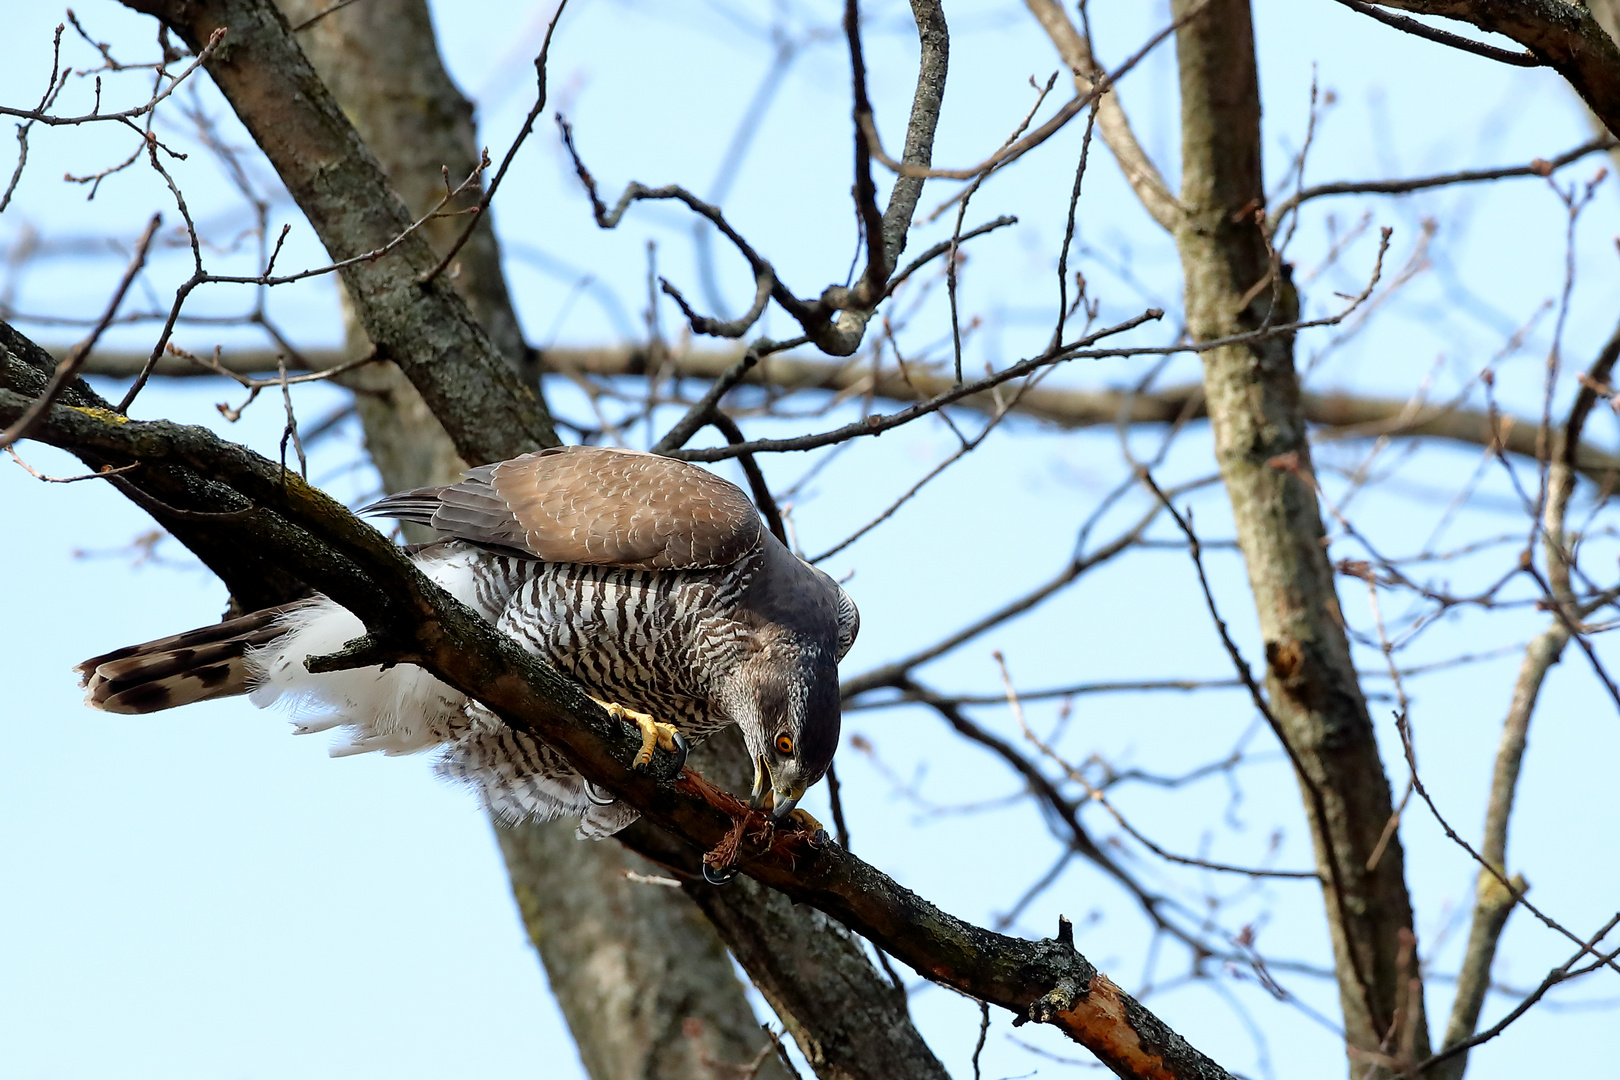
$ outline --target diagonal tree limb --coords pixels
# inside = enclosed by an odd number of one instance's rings
[[[1558,618],[1526,646],[1494,763],[1480,855],[1501,874],[1506,874],[1508,833],[1531,720],[1550,669],[1559,662],[1570,638],[1569,619]],[[1575,458],[1584,425],[1599,398],[1595,388],[1607,383],[1620,357],[1619,328],[1592,362],[1557,440],[1549,476],[1549,495],[1543,517],[1543,545],[1555,600],[1571,606],[1570,569],[1574,554],[1565,533],[1567,507],[1574,488]],[[1517,898],[1496,875],[1482,871],[1477,875],[1475,903],[1457,989],[1441,1049],[1449,1050],[1466,1044],[1475,1034],[1489,982],[1498,941]],[[1462,1080],[1469,1059],[1465,1048],[1434,1067],[1430,1075],[1446,1080]],[[1520,895],[1529,888],[1522,876],[1516,875],[1509,882]],[[1570,617],[1578,621],[1580,613],[1572,610]]]
[[[1384,24],[1416,36],[1509,65],[1525,67],[1543,66],[1543,61],[1531,54],[1502,49],[1439,29],[1413,19],[1382,11],[1376,4],[1365,0],[1336,0],[1341,4]]]
[[[313,670],[391,661],[416,663],[458,689],[476,696],[510,724],[555,746],[584,776],[636,807],[652,823],[689,844],[683,869],[695,872],[698,855],[724,838],[741,806],[688,772],[670,786],[629,767],[640,737],[586,698],[581,690],[424,578],[397,548],[334,501],[274,464],[201,428],[162,422],[132,421],[92,405],[89,391],[75,386],[71,404],[51,407],[35,437],[73,452],[91,466],[140,464],[114,481],[149,504],[168,506],[177,516],[208,514],[216,529],[274,559],[361,617],[369,633],[336,656],[310,663]],[[786,836],[743,866],[745,873],[799,902],[815,906],[931,979],[1041,1023],[1049,1023],[1089,1049],[1120,1076],[1221,1079],[1229,1076],[1103,975],[1072,947],[1072,937],[1033,942],[995,934],[954,918],[837,847],[815,849]],[[21,415],[47,378],[49,357],[0,323],[0,423]]]
[[[861,1077],[930,1078],[946,1080],[947,1074],[909,1020],[905,997],[872,965],[856,936],[820,911],[793,903],[785,896],[743,875],[724,888],[712,888],[692,873],[691,849],[667,832],[641,820],[618,835],[624,846],[655,862],[683,869],[685,893],[712,922],[819,1076],[839,1080]],[[739,731],[727,729],[693,751],[692,762],[704,775],[730,790],[746,790],[753,775]]]

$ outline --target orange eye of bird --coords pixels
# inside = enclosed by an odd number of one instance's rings
[[[775,744],[777,750],[784,755],[792,753],[794,746],[794,741],[790,735],[785,733],[778,735]]]

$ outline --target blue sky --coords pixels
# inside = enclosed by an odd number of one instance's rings
[[[42,484],[0,461],[0,576],[9,603],[0,627],[8,742],[0,767],[0,1074],[22,1077],[457,1076],[476,1070],[569,1079],[581,1070],[515,914],[488,826],[467,794],[433,780],[427,759],[328,759],[320,738],[290,738],[286,717],[227,701],[139,719],[84,710],[69,668],[87,655],[217,619],[223,589],[171,542],[143,562],[128,547],[150,522],[105,486]],[[1492,363],[1503,408],[1533,416],[1564,276],[1566,211],[1542,180],[1397,198],[1325,200],[1311,206],[1291,247],[1311,316],[1334,312],[1366,284],[1378,224],[1395,229],[1385,276],[1414,271],[1362,330],[1323,328],[1300,337],[1309,388],[1447,398]],[[1381,28],[1328,0],[1257,3],[1269,177],[1279,182],[1305,135],[1313,77],[1324,98],[1305,181],[1416,175],[1549,157],[1590,137],[1586,119],[1555,75],[1496,66]],[[1113,431],[1065,434],[1014,420],[875,533],[827,563],[862,605],[863,633],[845,674],[903,655],[1057,573],[1121,467]],[[771,10],[793,30],[834,24],[834,8],[588,2],[570,8],[553,47],[552,89],[605,193],[632,179],[712,191],[718,164],[768,61]],[[847,741],[840,758],[856,851],[949,910],[985,923],[1006,911],[1059,854],[1031,808],[939,813],[896,793],[895,779],[942,807],[1015,794],[1015,779],[919,709],[850,713],[844,730],[865,737],[883,768]],[[1182,551],[1124,555],[1037,610],[924,670],[930,686],[995,694],[999,648],[1019,686],[1230,674]],[[521,154],[495,208],[520,316],[532,343],[612,341],[642,325],[646,241],[658,241],[660,271],[699,297],[688,219],[666,206],[637,207],[615,233],[599,232],[548,127]],[[1613,851],[1620,800],[1606,774],[1620,743],[1615,709],[1574,649],[1551,678],[1534,726],[1509,857],[1551,914],[1587,932],[1620,906]],[[797,57],[725,200],[726,213],[802,295],[843,279],[855,244],[848,198],[848,61],[836,37],[814,36]],[[1342,1067],[1334,1034],[1247,982],[1186,981],[1186,957],[1168,944],[1149,968],[1150,932],[1127,895],[1078,861],[1012,925],[1015,933],[1050,934],[1060,912],[1077,921],[1079,947],[1209,1054],[1249,1075],[1325,1075]],[[160,180],[142,168],[109,179],[93,201],[58,177],[99,170],[130,151],[133,134],[35,129],[23,186],[0,222],[0,243],[87,241],[6,279],[18,310],[84,317],[99,311],[126,257],[96,237],[133,237],[154,209],[177,221]],[[1074,125],[975,196],[967,224],[1014,212],[1020,224],[972,243],[961,286],[973,370],[1025,356],[1050,333],[1055,262],[1081,133]],[[1309,853],[1293,782],[1263,735],[1232,790],[1220,779],[1171,791],[1135,785],[1117,797],[1132,822],[1168,848],[1248,864],[1275,848],[1276,866],[1305,866]],[[1020,5],[952,5],[952,74],[935,162],[966,165],[994,149],[1028,109],[1057,60]],[[1060,743],[1064,754],[1173,775],[1227,753],[1255,721],[1239,694],[1080,697]],[[1412,680],[1416,741],[1430,791],[1464,835],[1475,837],[1516,656]],[[1174,339],[1178,260],[1097,146],[1079,210],[1080,262],[1106,325],[1161,303],[1172,314],[1133,340]],[[487,3],[475,15],[437,8],[443,50],[498,157],[533,99],[530,66],[549,6]],[[823,550],[869,519],[954,448],[945,425],[925,422],[865,443],[836,459],[795,498],[794,518],[805,550]],[[1467,448],[1393,446],[1376,458],[1388,479],[1351,503],[1351,517],[1382,551],[1416,552],[1480,460]],[[1196,905],[1215,895],[1226,928],[1253,926],[1266,956],[1325,959],[1320,902],[1301,884],[1250,885],[1172,873],[1127,841],[1123,855],[1143,879]],[[1474,877],[1471,864],[1420,810],[1402,824],[1424,951],[1440,973],[1455,969]],[[1608,180],[1578,223],[1564,355],[1578,369],[1613,329],[1616,197]],[[1541,1040],[1579,1038],[1597,1061],[1620,1050],[1609,1014],[1570,1006],[1616,996],[1597,982],[1567,991],[1474,1057],[1473,1077],[1521,1076],[1541,1060]],[[133,412],[205,424],[274,457],[284,419],[269,396],[227,426],[214,404],[243,396],[232,385],[155,383]],[[870,5],[872,87],[885,139],[899,142],[914,68],[904,4]],[[1511,646],[1541,629],[1543,615],[1454,609],[1402,656],[1413,664]],[[1177,141],[1173,53],[1161,48],[1121,90],[1145,146],[1173,179]],[[33,103],[45,79],[54,9],[13,12],[0,64],[0,101]],[[913,996],[918,1022],[949,1068],[965,1075],[978,1023],[974,1003],[931,988]],[[1079,1052],[1055,1035],[1000,1018],[986,1049],[986,1077],[1074,1072],[1010,1040],[1069,1057]],[[1439,547],[1525,532],[1512,487],[1493,466]],[[340,333],[330,280],[273,292],[270,313],[304,345],[336,344]],[[248,220],[206,153],[173,165],[195,216],[223,240]],[[1092,12],[1100,56],[1116,64],[1166,21],[1165,4],[1101,0]],[[1508,926],[1497,975],[1525,987],[1567,956],[1566,943],[1520,914]],[[349,429],[312,452],[310,478],[352,501],[376,488]],[[1221,607],[1252,663],[1261,655],[1239,558],[1218,546],[1207,555]],[[151,51],[152,22],[101,4],[79,12],[93,33],[131,57]],[[1428,572],[1460,593],[1497,577],[1517,554],[1514,540]],[[949,329],[936,288],[899,334],[910,354],[935,356]],[[1050,385],[1128,386],[1148,370],[1140,357],[1060,369]],[[1176,483],[1213,470],[1206,430],[1180,437],[1157,475]],[[323,253],[283,195],[273,220],[295,222],[281,267],[319,265]],[[1318,449],[1330,494],[1372,448],[1365,442]],[[187,348],[261,344],[245,331],[190,325],[177,336]],[[1231,536],[1218,489],[1193,498],[1202,536]],[[158,304],[189,269],[183,252],[165,251],[149,274]],[[1336,994],[1320,979],[1282,977],[1299,999],[1332,1017]],[[1387,695],[1372,703],[1391,777],[1403,781]],[[720,288],[737,309],[751,292],[744,266],[722,252]],[[342,402],[317,385],[294,395],[306,426]],[[1089,544],[1104,543],[1146,507],[1132,501],[1102,516]],[[1352,579],[1340,591],[1351,626],[1371,631],[1365,590]],[[251,297],[224,289],[199,296],[196,312],[240,312]],[[57,476],[78,472],[69,458],[29,443],[29,464]],[[793,456],[767,463],[777,487],[790,486],[813,462]],[[1368,231],[1319,276],[1307,276],[1367,213]],[[761,435],[832,425],[841,414],[806,421],[755,423]],[[1438,978],[1428,987],[1432,1027],[1441,1026],[1450,991]],[[1600,582],[1614,550],[1598,535],[1586,554]],[[40,341],[69,342],[80,330],[22,322]],[[1195,379],[1195,359],[1168,361],[1161,385]],[[1007,709],[985,707],[980,722],[1017,740]],[[1612,447],[1615,421],[1601,408],[1590,437]],[[949,219],[917,230],[913,251],[947,234]],[[131,348],[151,343],[146,325],[108,338]],[[1603,162],[1592,157],[1558,176],[1586,182]],[[1130,447],[1150,456],[1163,432],[1138,431]],[[556,388],[557,408],[588,416],[576,394]],[[222,272],[252,260],[223,250],[208,257]],[[1030,705],[1034,724],[1054,724],[1057,706]],[[224,118],[225,105],[204,85],[202,106]],[[1086,819],[1103,838],[1118,832],[1101,814]],[[189,141],[177,115],[164,137]],[[1362,554],[1341,537],[1334,559]]]

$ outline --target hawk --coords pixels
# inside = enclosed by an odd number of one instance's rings
[[[431,526],[443,539],[411,550],[415,564],[443,588],[577,682],[615,715],[635,723],[644,736],[636,767],[648,765],[656,746],[679,752],[730,724],[738,724],[756,768],[751,803],[784,818],[830,767],[841,729],[837,665],[856,639],[860,618],[851,598],[832,578],[796,556],[766,529],[742,490],[698,466],[644,452],[578,446],[554,448],[469,470],[460,483],[396,493],[361,512]],[[258,705],[291,700],[299,734],[343,728],[348,740],[331,749],[334,757],[373,751],[394,756],[440,747],[439,773],[471,786],[491,812],[508,821],[580,814],[580,836],[600,839],[626,827],[638,813],[590,785],[551,747],[507,726],[486,708],[412,664],[310,674],[305,658],[333,652],[364,632],[361,620],[323,595],[89,659],[77,667],[93,708],[116,713],[149,713],[197,701],[245,693]]]

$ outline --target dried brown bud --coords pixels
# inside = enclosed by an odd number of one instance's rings
[[[1272,468],[1292,472],[1298,472],[1301,463],[1298,451],[1291,451],[1284,454],[1277,455],[1267,460],[1267,465]]]
[[[1356,560],[1346,559],[1340,561],[1336,567],[1339,573],[1370,582],[1376,581],[1371,564],[1363,560]]]

